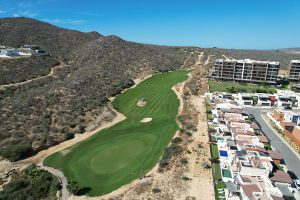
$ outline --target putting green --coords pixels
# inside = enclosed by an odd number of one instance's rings
[[[62,170],[68,180],[76,179],[81,187],[87,187],[91,189],[88,194],[91,196],[99,196],[110,192],[138,178],[151,169],[156,164],[164,149],[170,141],[178,128],[176,121],[179,105],[179,100],[171,88],[174,84],[184,81],[187,77],[188,71],[176,71],[167,73],[155,75],[139,84],[137,87],[130,89],[120,95],[113,101],[113,105],[117,110],[125,115],[127,119],[107,129],[103,130],[86,140],[68,149],[68,153],[64,154],[60,152],[53,154],[45,159],[44,164]],[[137,106],[137,102],[144,97],[147,103],[144,107]],[[140,122],[145,118],[152,118],[152,121],[145,123]]]

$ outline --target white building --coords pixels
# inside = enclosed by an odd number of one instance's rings
[[[299,81],[300,69],[300,60],[291,60],[289,68],[289,76],[290,80]]]
[[[19,56],[20,55],[18,51],[16,49],[10,48],[12,49],[1,49],[0,51],[0,55],[5,56],[3,57],[8,57]]]

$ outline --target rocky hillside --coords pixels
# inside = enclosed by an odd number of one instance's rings
[[[65,65],[54,72],[53,76],[49,76],[27,84],[4,88],[0,88],[0,119],[1,123],[0,130],[0,154],[11,160],[18,160],[29,156],[41,150],[71,138],[76,134],[91,130],[100,124],[113,118],[114,114],[107,105],[107,98],[117,94],[133,84],[133,79],[140,76],[155,72],[173,70],[181,67],[193,48],[170,47],[139,44],[125,41],[115,36],[104,37],[97,33],[84,33],[60,28],[36,20],[24,18],[8,18],[0,20],[0,45],[6,45],[15,47],[25,44],[38,44]],[[21,64],[17,66],[22,71],[22,75],[17,73],[16,80],[22,80],[26,75],[28,80],[32,75],[35,68],[42,67],[38,62],[31,70],[22,70],[26,65]],[[0,68],[13,69],[1,64]],[[6,77],[5,73],[0,75]]]
[[[79,48],[87,42],[103,37],[98,33],[94,32],[88,33],[84,33],[77,31],[70,30],[57,27],[50,24],[38,21],[38,20],[26,18],[0,18],[0,44],[14,47],[18,47],[25,44],[37,44],[42,48],[46,50],[53,56],[61,58],[68,58],[70,53],[75,49]]]
[[[11,59],[6,59],[0,60],[0,85],[3,85],[17,83],[42,76],[44,76],[50,73],[52,67],[59,65],[59,62],[55,59],[49,56],[33,56],[29,58]]]

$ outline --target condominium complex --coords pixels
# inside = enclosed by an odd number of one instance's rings
[[[229,60],[220,59],[216,60],[215,59],[213,72],[211,77],[215,79],[229,80],[259,83],[275,84],[276,82],[280,66],[280,62],[257,61],[247,59],[243,60]]]
[[[289,71],[289,76],[290,80],[298,81],[299,80],[300,70],[300,60],[293,60],[290,62]]]

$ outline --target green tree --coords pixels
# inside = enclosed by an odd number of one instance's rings
[[[78,182],[77,180],[72,180],[69,182],[68,183],[67,187],[68,191],[74,194],[76,194],[77,193],[79,189]]]

